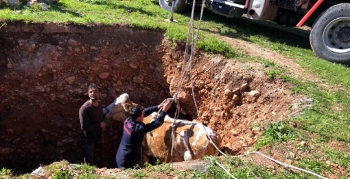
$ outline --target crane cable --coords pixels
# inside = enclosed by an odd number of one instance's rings
[[[192,89],[192,94],[195,105],[197,112],[197,116],[199,116],[199,112],[197,103],[196,103],[194,91],[193,87],[193,83],[191,69],[192,60],[195,54],[196,45],[198,41],[199,36],[200,26],[203,14],[204,8],[205,0],[202,0],[201,10],[199,22],[198,24],[196,38],[194,38],[194,27],[193,23],[194,15],[194,11],[196,3],[196,0],[193,0],[193,2],[189,27],[186,43],[184,56],[184,60],[182,68],[182,71],[179,84],[176,92],[174,95],[175,97],[179,93],[180,89],[183,84],[185,77],[189,72],[190,74],[191,83]],[[174,116],[174,120],[172,124],[171,156],[171,162],[172,164],[173,150],[175,138],[175,124],[178,116]],[[223,155],[225,155],[216,145],[209,135],[201,121],[200,122],[201,126],[202,126],[206,133],[206,134],[210,141],[217,150]],[[186,61],[188,53],[188,44],[189,40],[190,36],[192,41],[191,48],[191,52],[188,64],[188,66],[186,66]],[[178,115],[180,110],[180,106],[178,102],[177,104],[177,108],[175,114]],[[176,100],[178,98],[173,98]],[[230,174],[230,176],[234,177]],[[226,169],[223,170],[227,171]]]
[[[202,0],[201,10],[199,22],[198,24],[196,38],[194,38],[194,26],[193,28],[194,11],[196,0],[193,0],[193,2],[191,16],[187,38],[186,43],[184,56],[184,60],[182,68],[182,72],[179,85],[178,86],[176,93],[173,95],[175,96],[179,93],[180,89],[183,84],[185,76],[189,73],[190,73],[190,77],[192,89],[192,94],[195,105],[197,112],[197,116],[199,116],[199,112],[195,97],[193,86],[192,74],[191,71],[192,65],[192,60],[195,54],[196,45],[198,41],[199,36],[200,26],[203,14],[204,8],[205,0]],[[175,138],[175,124],[178,116],[175,116],[172,125],[171,155],[171,162],[172,164],[173,150]],[[186,62],[188,50],[188,43],[190,36],[192,34],[191,38],[192,42],[191,47],[191,52],[190,57],[188,62],[188,66],[186,66]],[[225,155],[216,145],[208,134],[208,133],[201,121],[200,123],[201,125],[205,131],[208,138],[213,145],[221,154]],[[180,110],[180,106],[178,102],[177,104],[177,108],[175,113],[178,115]],[[221,164],[220,166],[227,172],[228,172]],[[228,173],[231,177],[235,179],[230,173]],[[174,98],[175,100],[178,98]]]
[[[194,23],[193,25],[194,17],[194,11],[196,4],[196,0],[193,0],[193,2],[191,14],[187,36],[185,47],[184,58],[182,66],[182,71],[179,84],[178,85],[177,89],[174,95],[174,99],[176,100],[179,93],[184,81],[185,77],[188,73],[190,70],[190,63],[187,67],[187,60],[189,44],[189,39],[191,38],[192,43],[191,44],[191,52],[189,60],[190,62],[194,56],[196,44],[198,40],[200,25],[203,13],[204,5],[205,0],[202,0],[201,13],[199,22],[198,27],[197,37],[195,42],[194,33]],[[180,112],[180,105],[178,102],[174,118],[172,125],[172,133],[171,139],[172,137],[171,144],[171,164],[172,162],[173,152],[175,137],[175,124],[177,119]]]

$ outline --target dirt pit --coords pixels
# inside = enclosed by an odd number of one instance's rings
[[[290,83],[277,79],[268,79],[260,63],[241,63],[233,59],[226,59],[218,55],[211,55],[198,51],[191,64],[192,85],[188,74],[182,79],[184,59],[185,44],[178,44],[175,48],[164,36],[164,32],[150,31],[122,26],[94,26],[90,27],[50,23],[44,24],[28,24],[16,22],[0,29],[0,73],[1,77],[0,94],[0,167],[10,168],[18,173],[29,172],[41,165],[45,165],[63,159],[76,163],[81,163],[79,136],[80,130],[78,110],[87,99],[87,88],[89,84],[95,83],[102,87],[102,104],[107,105],[122,93],[128,93],[133,101],[146,106],[157,105],[166,98],[172,97],[174,93],[178,93],[181,109],[181,118],[198,120],[218,132],[223,138],[221,150],[231,154],[240,154],[251,148],[259,138],[268,123],[285,119],[301,103],[303,96],[290,94]],[[121,137],[123,124],[115,121],[106,128],[96,150],[96,155],[100,156],[99,167],[115,167],[115,156]],[[196,104],[200,110],[197,115]],[[195,104],[193,99],[192,88],[194,92]]]

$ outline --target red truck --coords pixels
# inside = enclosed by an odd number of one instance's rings
[[[206,0],[206,8],[216,14],[222,15],[230,18],[239,17],[246,13],[248,18],[256,20],[270,20],[282,25],[300,27],[304,25],[311,27],[311,30],[309,38],[312,49],[317,56],[329,61],[344,64],[350,64],[350,0]],[[193,3],[193,0],[159,0],[159,4],[163,9],[170,10],[174,12],[180,12],[184,10],[187,4]],[[198,0],[198,4],[202,2]]]

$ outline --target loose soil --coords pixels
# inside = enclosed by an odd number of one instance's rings
[[[102,104],[107,105],[122,93],[128,93],[133,101],[146,106],[156,105],[177,93],[181,108],[180,118],[200,121],[216,131],[224,138],[220,150],[236,156],[250,150],[259,138],[268,123],[286,119],[288,115],[296,113],[304,100],[304,96],[291,94],[291,84],[277,78],[268,80],[265,67],[258,63],[242,63],[234,59],[227,59],[222,56],[197,52],[191,63],[190,72],[182,78],[184,66],[190,64],[184,58],[185,44],[179,44],[175,47],[165,39],[163,32],[151,31],[123,26],[82,26],[50,23],[40,24],[7,23],[7,27],[0,29],[0,75],[2,76],[0,88],[0,168],[4,167],[13,169],[18,173],[31,172],[40,165],[49,164],[63,159],[73,163],[81,163],[79,138],[80,130],[78,115],[79,108],[87,99],[87,88],[89,84],[96,83],[102,87]],[[98,163],[100,173],[111,172],[106,168],[115,168],[115,154],[118,148],[122,132],[122,124],[116,121],[108,125],[95,152],[101,159]],[[292,61],[276,53],[239,40],[223,38],[227,42],[239,47],[247,54],[261,56],[284,66],[287,60],[290,75],[317,81],[317,77],[306,72]],[[286,157],[282,156],[278,158],[285,162]],[[171,111],[175,111],[174,105]]]

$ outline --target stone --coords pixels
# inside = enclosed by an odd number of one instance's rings
[[[260,96],[260,92],[258,91],[252,90],[254,91],[251,91],[247,94],[254,97],[259,97]]]
[[[83,47],[81,48],[83,53],[86,53],[87,51],[85,47]]]
[[[231,96],[233,93],[231,90],[227,89],[224,91],[225,96]]]
[[[130,63],[129,66],[134,69],[137,69],[139,67],[135,64],[133,63]]]
[[[133,77],[133,82],[141,84],[142,82],[143,84],[143,79],[140,77]]]
[[[21,2],[18,0],[8,0],[8,3],[10,7],[15,8],[19,8],[21,6]]]
[[[240,88],[236,88],[233,90],[233,94],[238,95],[240,94]]]
[[[16,138],[13,142],[13,144],[15,144],[19,142],[20,140],[20,138]]]
[[[45,88],[42,86],[36,86],[35,89],[35,91],[40,92],[45,92]]]
[[[13,66],[12,62],[9,60],[8,59],[7,68],[11,69]]]
[[[261,130],[260,127],[254,127],[252,130],[253,134],[258,134],[260,131]]]
[[[291,121],[290,120],[289,125],[293,127],[297,127],[297,123]]]
[[[103,79],[107,79],[109,77],[110,73],[106,72],[102,72],[104,73],[99,74],[99,78]]]
[[[23,47],[24,43],[25,45],[25,40],[21,39],[20,39],[17,41],[19,46],[22,47]],[[3,2],[3,0],[0,0],[0,3]],[[1,5],[2,4],[0,4],[0,5]]]
[[[51,101],[55,101],[56,99],[56,95],[54,94],[50,94],[50,97]]]
[[[74,91],[76,94],[83,94],[83,90],[80,88],[75,88]]]
[[[75,78],[76,77],[73,76],[69,77],[65,80],[68,84],[72,84],[74,82]]]
[[[31,44],[27,49],[28,52],[32,52],[36,47],[36,44]]]
[[[234,94],[232,100],[233,100],[235,104],[239,102],[240,101],[240,97],[239,96],[235,94],[235,96]]]
[[[90,49],[94,50],[98,50],[98,48],[94,46],[90,46]]]
[[[232,135],[236,136],[240,134],[240,131],[238,131],[233,129],[229,131],[231,132],[229,133],[232,133]]]
[[[48,9],[48,5],[45,3],[40,3],[41,7],[42,12],[43,11],[47,11]]]
[[[68,42],[68,44],[72,46],[76,46],[80,44],[77,42],[77,41],[73,39],[69,39]]]
[[[245,83],[241,85],[240,88],[241,91],[246,91],[247,90],[249,86],[248,87],[248,83]]]

